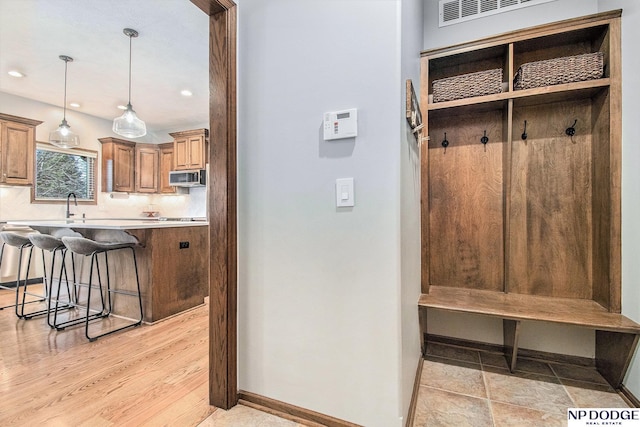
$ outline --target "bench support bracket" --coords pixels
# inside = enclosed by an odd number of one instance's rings
[[[517,358],[519,334],[520,330],[520,321],[507,319],[503,319],[503,333],[504,353],[508,363],[510,371],[513,373],[515,371]]]
[[[639,335],[629,333],[615,332],[596,330],[596,366],[598,370],[614,389],[619,389],[629,366],[638,342]]]

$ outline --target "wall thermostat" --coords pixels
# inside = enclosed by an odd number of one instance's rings
[[[330,140],[348,138],[357,136],[357,109],[351,109],[333,112],[328,112],[324,114],[324,140]]]

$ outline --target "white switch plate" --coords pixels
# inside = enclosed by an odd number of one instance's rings
[[[354,186],[354,178],[341,178],[336,180],[336,207],[353,207],[355,203]]]

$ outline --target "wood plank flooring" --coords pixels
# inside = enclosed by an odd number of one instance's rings
[[[18,320],[12,309],[0,310],[0,426],[42,425],[105,426],[152,426],[167,425],[196,426],[217,409],[208,405],[208,306],[205,305],[153,325],[145,325],[104,337],[92,343],[88,342],[81,327],[70,328],[64,331],[56,331],[49,328],[43,316],[29,320]],[[10,304],[15,294],[11,291],[0,291],[0,306]]]

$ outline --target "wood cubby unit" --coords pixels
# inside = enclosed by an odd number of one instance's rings
[[[424,127],[421,148],[422,296],[419,303],[422,338],[426,337],[426,309],[435,309],[498,316],[504,320],[505,355],[515,370],[520,320],[541,321],[585,327],[596,331],[596,365],[615,388],[619,387],[637,343],[640,325],[621,315],[621,55],[620,39],[621,9],[511,32],[449,47],[421,52],[421,103]],[[604,65],[602,78],[526,89],[513,90],[517,70],[524,63],[602,51]],[[434,80],[497,68],[503,69],[502,93],[433,103],[432,86]],[[562,308],[559,314],[549,314],[549,307]],[[474,299],[488,302],[484,304],[472,304]],[[613,356],[605,347],[615,349]]]

